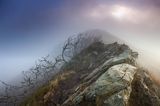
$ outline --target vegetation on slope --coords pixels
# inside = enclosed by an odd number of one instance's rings
[[[124,45],[121,45],[117,43],[109,44],[104,44],[101,42],[95,42],[87,48],[86,48],[79,53],[79,54],[75,56],[67,63],[62,66],[63,71],[62,71],[54,76],[55,78],[52,79],[49,84],[41,87],[29,98],[26,100],[25,101],[22,106],[42,106],[53,105],[62,104],[70,95],[74,93],[75,89],[82,83],[83,78],[84,78],[88,75],[96,68],[107,60],[120,54],[125,50],[129,49],[128,46]]]
[[[55,103],[50,101],[51,100],[49,100],[51,96],[53,96],[54,93],[54,96],[56,92],[58,94],[56,94],[58,99],[58,96],[60,96],[58,92],[55,91],[62,89],[64,89],[63,83],[65,83],[63,82],[67,83],[67,80],[72,77],[74,73],[73,71],[70,71],[66,72],[60,73],[54,76],[56,78],[52,78],[54,79],[52,80],[46,85],[44,85],[40,87],[20,105],[23,106],[43,106],[47,103],[51,102],[53,104]]]

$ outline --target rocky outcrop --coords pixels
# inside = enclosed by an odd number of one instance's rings
[[[132,82],[132,90],[129,101],[129,106],[160,106],[160,86],[157,85],[154,81],[149,74],[149,73],[144,70],[139,68],[137,72],[134,77],[134,80]]]
[[[114,57],[106,61],[104,64],[97,68],[90,74],[84,78],[83,83],[79,86],[77,88],[74,94],[70,96],[70,98],[63,103],[63,106],[109,106],[120,106],[127,105],[130,96],[131,90],[131,84],[137,69],[135,66],[133,66],[135,63],[135,59],[137,56],[137,54],[128,50],[116,57]]]
[[[160,106],[160,98],[159,100],[160,94],[160,88],[154,81],[148,72],[138,67],[135,61],[138,55],[136,52],[132,52],[131,50],[126,50],[118,56],[112,58],[108,60],[103,64],[94,70],[89,75],[85,77],[82,84],[81,84],[75,89],[75,93],[70,96],[62,105],[63,106]]]
[[[27,102],[25,106],[160,106],[160,88],[154,81],[151,77],[148,72],[139,67],[136,62],[136,58],[138,57],[138,53],[132,51],[127,45],[115,43],[111,44],[104,44],[101,42],[97,42],[85,49],[78,55],[71,59],[69,63],[64,65],[63,67],[65,70],[60,73],[59,76],[55,76],[55,80],[54,78],[49,85],[47,85],[48,91],[42,95],[43,99],[39,99],[31,101],[32,102]]]
[[[99,106],[123,106],[123,104],[127,104],[128,102],[131,91],[131,86],[130,86],[133,79],[133,77],[136,71],[136,67],[134,67],[128,64],[119,64],[121,65],[116,65],[112,67],[96,80],[96,82],[95,82],[88,87],[84,89],[83,93],[78,94],[80,95],[75,96],[73,100],[72,101],[74,104],[75,105],[81,104],[83,106],[90,104],[92,104],[92,106],[95,104]]]

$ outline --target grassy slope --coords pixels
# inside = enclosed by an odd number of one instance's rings
[[[71,76],[75,73],[72,71],[67,71],[63,73],[58,75],[46,85],[39,87],[32,95],[27,98],[26,99],[21,105],[22,106],[44,106],[45,104],[45,103],[49,102],[50,97],[54,94],[53,93],[56,89],[60,89],[60,87],[61,83],[67,81],[70,77],[71,79]]]

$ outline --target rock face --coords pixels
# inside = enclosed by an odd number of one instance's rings
[[[62,105],[63,106],[160,106],[160,101],[159,97],[160,97],[158,94],[160,89],[159,88],[152,79],[149,73],[148,73],[137,66],[135,60],[137,58],[138,54],[128,49],[125,49],[121,54],[110,59],[106,61],[101,65],[97,68],[92,71],[89,75],[84,78],[83,83],[78,86],[75,91],[75,93],[70,96]]]
[[[134,64],[134,57],[133,55],[134,53],[130,51],[126,51],[124,52],[118,56],[106,61],[104,64],[96,69],[84,79],[84,83],[79,86],[77,91],[67,100],[64,102],[63,106],[108,106],[124,106],[128,104],[129,97],[132,90],[131,88],[131,84],[137,69],[135,66],[126,63],[128,62]],[[82,85],[87,86],[83,89],[81,89],[82,87],[81,88]]]
[[[136,58],[138,57],[138,53],[132,51],[127,45],[115,43],[111,44],[105,44],[98,42],[83,50],[78,56],[75,57],[67,64],[63,67],[68,71],[61,72],[63,73],[49,85],[49,91],[43,95],[43,99],[38,100],[34,100],[26,105],[24,106],[160,106],[160,88],[152,79],[149,73],[138,67],[136,63]],[[72,72],[72,74],[68,74]],[[35,104],[32,103],[37,103]]]
[[[154,82],[147,72],[142,69],[139,69],[136,74],[135,73],[134,80],[132,82],[132,92],[130,96],[129,105],[130,106],[160,106],[160,86],[159,86],[155,83]]]
[[[97,79],[95,83],[91,84],[90,86],[85,89],[83,93],[76,96],[73,100],[74,104],[78,105],[79,104],[87,105],[90,104],[95,104],[101,106],[123,106],[123,105],[128,103],[129,98],[131,91],[131,86],[130,86],[133,79],[133,77],[136,71],[136,67],[134,67],[128,64],[119,64],[121,65],[116,65],[112,67],[106,72]],[[82,102],[85,101],[85,104]]]

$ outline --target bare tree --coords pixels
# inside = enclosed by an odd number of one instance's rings
[[[2,81],[0,81],[0,83],[4,86],[5,90],[3,91],[5,91],[3,95],[0,94],[0,104],[3,103],[4,103],[8,106],[9,106],[10,103],[15,105],[15,106],[24,98],[31,93],[32,93],[33,90],[47,82],[51,79],[53,75],[59,71],[63,65],[67,63],[74,57],[78,54],[84,49],[86,48],[93,43],[96,42],[100,41],[100,37],[98,36],[92,36],[86,33],[87,34],[80,34],[77,36],[73,36],[68,38],[65,43],[63,47],[62,46],[62,51],[60,55],[59,55],[53,59],[50,58],[53,58],[49,55],[48,55],[45,57],[43,57],[36,62],[34,67],[27,71],[24,71],[22,72],[23,76],[23,81],[22,81],[20,86],[14,86],[6,83]]]
[[[68,38],[63,47],[62,52],[62,59],[64,62],[68,62],[68,61],[79,53],[84,49],[86,48],[93,43],[101,41],[101,36],[96,36],[88,35],[87,33],[85,34],[80,34],[77,36],[73,36]]]

